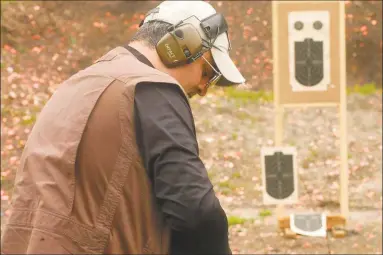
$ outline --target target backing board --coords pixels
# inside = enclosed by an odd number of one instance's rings
[[[296,159],[296,149],[293,147],[265,147],[261,149],[261,160],[263,184],[263,204],[293,204],[298,202],[297,168]]]
[[[344,75],[345,56],[344,39],[344,8],[342,8],[342,1],[273,1],[273,32],[274,88],[275,98],[278,104],[299,104],[322,103],[327,104],[339,103],[344,81],[342,75]]]

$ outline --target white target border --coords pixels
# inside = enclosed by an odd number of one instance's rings
[[[289,55],[290,84],[293,92],[308,91],[326,91],[330,85],[330,28],[330,15],[328,11],[295,11],[289,13],[288,18],[288,27],[289,33],[288,32]],[[301,42],[305,39],[312,39],[315,41],[319,41],[323,42],[323,74],[324,76],[321,82],[315,86],[309,87],[302,85],[295,79],[295,42]],[[306,31],[295,31],[294,26],[295,21],[301,21],[305,23],[311,23],[317,20],[321,21],[324,25],[322,31],[317,31],[310,26],[302,28]]]

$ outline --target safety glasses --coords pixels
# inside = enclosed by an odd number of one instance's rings
[[[222,76],[222,74],[207,60],[206,59],[203,55],[202,57],[206,63],[210,66],[215,73],[213,77],[207,82],[206,87],[206,88],[210,88],[208,87],[212,86],[216,85],[218,81],[219,81]]]

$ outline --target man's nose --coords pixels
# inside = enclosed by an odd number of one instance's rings
[[[205,96],[207,92],[208,88],[208,87],[207,83],[203,88],[204,89],[200,89],[198,93],[200,96]]]
[[[202,97],[206,95],[207,91],[205,88],[204,90],[203,90],[198,93],[200,97],[201,96]]]

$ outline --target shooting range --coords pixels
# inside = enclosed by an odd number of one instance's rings
[[[348,217],[348,168],[347,164],[346,95],[345,36],[345,26],[344,17],[345,9],[343,1],[273,1],[272,5],[273,25],[273,44],[275,125],[274,129],[275,135],[275,162],[283,162],[282,167],[278,168],[279,174],[274,174],[276,166],[264,164],[264,189],[266,194],[272,184],[270,180],[271,176],[275,178],[280,190],[288,191],[294,190],[297,197],[297,171],[295,160],[288,161],[277,158],[278,153],[295,158],[297,152],[290,148],[291,152],[286,152],[279,147],[285,145],[283,141],[283,131],[284,127],[283,118],[285,107],[336,107],[339,112],[340,142],[340,198],[340,218],[343,223]],[[326,236],[327,220],[326,216],[320,215],[314,217],[310,214],[297,216],[293,214],[290,216],[290,228],[284,229],[287,236],[292,233],[309,234],[315,236]],[[273,202],[277,205],[280,221],[284,221],[283,204],[297,202],[297,198],[289,200],[287,196],[274,196]],[[264,195],[264,203],[271,203],[269,198]],[[267,161],[266,153],[262,153],[263,161]],[[284,175],[294,176],[294,179],[285,177]],[[328,228],[339,227],[331,224]],[[282,163],[274,163],[280,167]]]
[[[193,189],[189,196],[169,188],[166,194],[184,201],[170,203],[166,211],[178,208],[188,215],[187,205],[203,205],[208,199],[194,203],[188,202],[212,196],[201,195],[202,185],[214,189],[215,196],[227,216],[230,247],[233,254],[382,254],[382,174],[382,107],[382,55],[383,1],[344,0],[260,1],[217,1],[207,1],[219,13],[225,16],[231,48],[229,55],[246,80],[245,84],[237,86],[209,86],[206,95],[196,94],[191,98],[168,97],[185,104],[186,110],[174,116],[182,107],[170,106],[163,119],[168,124],[157,136],[154,122],[149,132],[141,125],[135,125],[136,134],[148,135],[160,146],[150,146],[156,153],[145,152],[142,164],[152,155],[157,158],[144,166],[176,167],[180,175],[163,171],[171,180],[155,182],[154,192],[162,185]],[[134,180],[139,172],[130,170],[127,181],[131,182],[122,193],[107,188],[106,179],[121,164],[106,163],[118,150],[109,145],[117,136],[125,133],[85,126],[84,133],[95,132],[91,141],[100,143],[100,156],[91,156],[98,150],[93,148],[80,155],[80,149],[63,150],[62,157],[79,155],[63,166],[85,157],[95,166],[87,179],[78,168],[82,163],[53,175],[48,172],[45,166],[59,165],[59,151],[69,145],[84,147],[86,141],[65,139],[58,143],[71,126],[87,122],[90,118],[76,121],[80,107],[72,102],[79,96],[90,98],[101,91],[92,87],[92,91],[75,93],[58,108],[47,102],[53,97],[61,100],[59,86],[76,81],[93,86],[78,76],[66,83],[71,76],[90,71],[95,62],[102,59],[98,64],[114,64],[128,56],[117,56],[113,50],[117,47],[123,51],[133,37],[144,40],[146,34],[169,31],[179,46],[200,40],[186,40],[190,33],[163,26],[140,26],[146,15],[157,16],[159,1],[32,1],[1,1],[1,183],[1,207],[0,213],[2,241],[7,224],[23,220],[49,227],[49,231],[37,231],[20,241],[36,240],[36,249],[41,238],[50,231],[59,232],[55,224],[60,222],[19,209],[22,216],[12,217],[12,207],[22,205],[13,198],[24,198],[29,211],[42,207],[47,210],[56,205],[68,208],[55,210],[52,215],[66,213],[81,229],[77,232],[85,237],[98,234],[113,235],[114,240],[121,240],[120,245],[110,245],[117,248],[142,247],[126,239],[144,240],[153,231],[146,231],[136,239],[134,234],[142,225],[139,220],[150,222],[147,206],[136,206],[151,201],[141,194],[142,185]],[[116,208],[116,200],[109,199],[118,216],[112,222],[116,229],[95,231],[96,221],[86,219],[91,212],[98,212],[96,201],[108,196],[100,196],[108,189],[110,194],[135,195],[142,199],[126,200]],[[24,166],[40,166],[35,159],[23,159],[24,148],[31,156],[34,148],[40,155],[41,167],[29,173],[38,174],[27,183],[16,175],[25,174]],[[110,125],[119,118],[122,129],[123,116],[108,110],[103,114],[91,113],[97,125]],[[230,65],[215,64],[208,54],[206,59],[211,65],[202,60],[204,78],[218,77],[212,66],[220,72]],[[58,244],[43,246],[48,249],[57,248],[58,253],[76,253],[61,243],[61,238],[44,238]],[[178,75],[191,85],[197,83],[199,71],[195,68]],[[188,140],[180,133],[175,134],[176,148],[166,142],[170,133],[186,124]],[[36,192],[22,192],[14,196],[18,184],[33,188],[37,183],[42,185]],[[214,37],[218,31],[215,20],[208,27],[206,21],[200,25]],[[154,114],[148,117],[140,116],[140,122],[153,120],[161,115],[162,109],[154,106]],[[135,69],[124,63],[109,71],[125,73]],[[45,124],[41,124],[47,104],[55,114]],[[56,190],[55,183],[67,179],[56,199],[48,200]],[[141,100],[143,106],[150,108],[161,101],[159,97],[154,100]],[[208,238],[199,238],[208,248],[213,246],[208,232],[200,231]],[[98,100],[93,102],[124,106],[120,100]],[[139,217],[132,217],[118,210],[127,207]],[[174,221],[165,216],[165,222],[188,223],[183,216]],[[133,232],[129,224],[119,224],[117,219],[132,219]],[[100,68],[88,78],[98,80],[97,76],[107,70]],[[194,156],[189,160],[178,160],[192,149]],[[147,37],[148,43],[155,44],[160,35]],[[155,46],[148,56],[150,64],[157,53]],[[46,147],[27,141],[44,139]],[[182,118],[180,123],[168,121],[171,116]],[[199,214],[191,209],[192,224]],[[11,232],[15,236],[27,232],[18,225],[20,232]],[[73,115],[64,114],[68,109],[64,105],[73,108]],[[164,160],[170,151],[176,160]],[[105,175],[94,173],[105,166]],[[127,147],[120,155],[127,155],[132,150]],[[159,205],[167,205],[160,193]],[[76,238],[68,227],[67,237]],[[199,224],[211,231],[210,224]],[[138,124],[136,117],[128,122]],[[190,181],[189,174],[199,178]],[[141,145],[152,144],[143,139]],[[195,235],[183,235],[191,240]],[[99,224],[106,220],[100,215]],[[146,53],[145,47],[136,50]],[[91,192],[84,192],[95,184]],[[118,79],[126,81],[124,74]],[[103,243],[96,240],[94,246]],[[129,141],[122,136],[121,142]],[[159,153],[160,148],[169,149]]]

